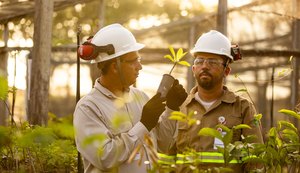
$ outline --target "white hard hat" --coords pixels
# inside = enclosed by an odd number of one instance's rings
[[[194,48],[191,51],[193,54],[199,52],[209,53],[221,55],[224,55],[231,59],[232,62],[233,60],[233,58],[231,54],[231,43],[227,37],[221,33],[215,30],[212,30],[200,36],[196,43]]]
[[[94,36],[91,41],[91,43],[97,46],[105,46],[111,43],[114,47],[115,53],[110,55],[106,53],[99,53],[99,54],[96,59],[92,60],[91,63],[96,63],[101,62],[115,58],[130,52],[138,51],[144,47],[144,44],[137,43],[135,38],[132,33],[121,25],[116,23],[117,24],[112,24],[104,27],[97,32]]]

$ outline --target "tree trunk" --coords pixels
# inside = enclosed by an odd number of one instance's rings
[[[32,56],[31,83],[29,103],[29,112],[28,119],[30,124],[37,125],[47,125],[48,115],[48,97],[49,87],[50,69],[51,47],[52,26],[53,4],[53,0],[35,0],[35,4],[34,27],[34,37],[33,35],[34,44]]]
[[[298,102],[299,96],[299,85],[300,87],[299,81],[299,77],[300,69],[299,71],[300,61],[300,57],[295,57],[293,61],[293,69],[291,79],[291,110],[295,110]],[[292,32],[292,46],[293,50],[298,51],[300,50],[300,31],[299,33],[300,25],[300,20],[299,18],[295,18],[295,19],[292,26],[293,27]],[[295,16],[300,16],[300,11],[299,13],[300,7],[300,0],[294,0],[292,4],[293,4],[293,12]],[[294,124],[298,129],[299,127],[299,120],[294,118]]]
[[[4,101],[0,101],[0,125],[4,125],[3,126],[7,125],[7,122],[9,114],[9,108],[6,106],[5,101],[8,105],[8,101],[6,100]],[[8,51],[4,51],[3,53],[0,53],[0,74],[7,78],[8,74],[7,69],[8,55]],[[7,22],[4,26],[3,38],[5,46],[3,47],[7,47],[7,45],[9,34],[8,30],[8,26]]]
[[[219,0],[218,6],[217,21],[217,30],[224,34],[225,35],[227,35],[227,13],[228,9],[227,4],[227,0]]]
[[[5,102],[7,102],[7,100],[2,101],[1,99],[0,102],[0,125],[4,126],[7,125],[8,116],[9,114],[9,110],[7,109],[10,109],[6,106]],[[5,52],[0,54],[0,59],[1,63],[0,64],[0,72],[1,76],[5,77],[6,79],[7,77],[7,64],[8,56],[8,52]]]

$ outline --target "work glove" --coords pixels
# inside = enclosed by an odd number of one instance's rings
[[[180,82],[176,79],[173,84],[166,96],[167,100],[166,105],[167,103],[167,107],[173,110],[179,111],[179,107],[180,107],[187,97],[188,95],[187,93],[181,84],[178,83]]]
[[[151,131],[153,127],[155,127],[161,114],[164,112],[165,108],[165,103],[162,103],[166,100],[165,99],[160,97],[161,95],[162,94],[158,93],[152,97],[144,106],[142,112],[142,116],[140,122],[143,123],[148,130]]]

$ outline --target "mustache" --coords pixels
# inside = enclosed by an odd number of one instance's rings
[[[205,71],[204,71],[200,73],[199,76],[206,75],[210,76],[211,78],[212,76],[209,72]]]

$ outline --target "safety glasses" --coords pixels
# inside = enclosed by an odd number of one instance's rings
[[[194,65],[202,65],[206,62],[209,66],[213,67],[217,67],[221,65],[224,65],[224,62],[221,60],[212,58],[208,59],[202,58],[196,58],[194,61]]]

